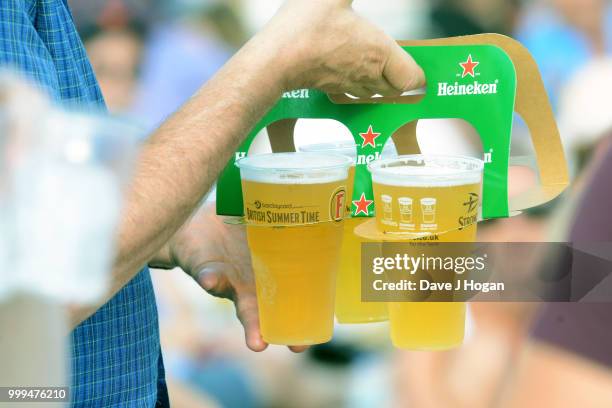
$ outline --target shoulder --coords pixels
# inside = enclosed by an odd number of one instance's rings
[[[1,0],[0,5],[0,66],[17,71],[48,92],[53,99],[72,104],[88,104],[103,105],[103,99],[83,46],[72,20],[72,16],[65,0]]]
[[[47,91],[55,98],[59,87],[52,61],[44,44],[41,39],[35,26],[38,0],[10,0],[0,2],[0,64],[2,68],[16,71]]]

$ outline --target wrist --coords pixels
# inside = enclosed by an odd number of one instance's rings
[[[348,40],[347,30],[352,30],[355,18],[351,8],[336,1],[324,0],[288,0],[285,4],[261,32],[253,39],[270,48],[269,55],[277,68],[282,71],[278,74],[282,84],[281,92],[305,88],[317,88],[326,85],[326,79],[321,77],[321,72],[325,72],[328,57],[336,58],[335,52],[337,48],[333,44]]]
[[[173,251],[172,238],[167,242],[165,243],[163,247],[159,249],[152,259],[148,262],[148,266],[152,268],[169,270],[174,268],[178,266],[174,256]]]
[[[303,59],[300,50],[300,41],[295,41],[291,40],[289,35],[273,25],[268,27],[253,37],[244,51],[252,52],[252,57],[256,62],[267,78],[272,82],[271,86],[279,96],[284,92],[307,86],[304,82],[301,68]]]
[[[252,60],[256,66],[263,74],[264,82],[269,82],[266,84],[261,84],[257,85],[267,85],[279,99],[282,93],[292,89],[291,78],[294,68],[291,63],[287,47],[280,42],[275,40],[273,34],[265,31],[256,35],[252,40]]]

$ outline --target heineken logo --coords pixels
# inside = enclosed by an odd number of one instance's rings
[[[369,125],[366,132],[360,132],[359,135],[362,139],[361,147],[364,148],[367,146],[370,146],[375,148],[378,146],[376,142],[377,138],[381,136],[381,132],[375,132],[372,125]],[[379,159],[381,155],[379,152],[375,152],[371,154],[359,154],[357,157],[356,164],[369,164],[371,161]]]
[[[370,124],[366,132],[360,133],[359,134],[362,139],[362,145],[361,147],[363,148],[369,145],[369,146],[376,147],[376,139],[382,134],[379,132],[374,132],[372,124],[371,126]]]
[[[474,77],[481,74],[475,72],[475,68],[481,63],[479,62],[473,61],[471,53],[465,62],[460,62],[459,64],[463,71],[461,74],[457,74],[457,76],[461,75],[461,78],[464,78],[469,75],[473,78],[476,78]]]
[[[294,90],[282,93],[282,97],[284,99],[308,99],[309,97],[309,89],[297,89],[299,90]]]
[[[370,208],[369,210],[370,205],[372,205],[374,201],[366,199],[365,194],[366,193],[362,193],[360,198],[361,199],[352,201],[353,204],[356,208],[355,214],[356,216],[362,213],[363,214],[367,216],[369,216],[370,212]]]
[[[378,160],[381,156],[382,155],[378,152],[374,152],[376,153],[364,155],[366,154],[361,154],[357,156],[356,164],[364,164],[366,165],[375,160]]]
[[[449,96],[472,95],[497,94],[498,79],[491,83],[480,83],[477,81],[471,84],[459,84],[458,82],[454,82],[454,84],[446,83],[438,83],[438,96]]]
[[[461,83],[457,81],[453,83],[445,82],[438,83],[437,96],[451,96],[476,95],[497,94],[499,80],[493,81],[495,82],[483,83],[476,80],[471,83]],[[463,79],[470,76],[473,80],[481,74],[477,72],[476,68],[480,65],[480,62],[474,60],[471,54],[469,54],[466,60],[458,63],[462,70],[455,75]]]

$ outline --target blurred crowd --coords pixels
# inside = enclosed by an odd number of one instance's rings
[[[386,325],[339,326],[334,340],[298,356],[278,346],[258,355],[247,350],[231,304],[205,295],[185,274],[154,271],[165,363],[174,406],[271,407],[491,407],[499,402],[501,386],[517,363],[518,353],[532,343],[532,328],[539,312],[536,304],[472,304],[468,339],[460,350],[434,353],[394,351],[388,342]],[[354,0],[354,8],[398,39],[434,38],[492,32],[506,34],[519,40],[531,51],[538,64],[559,124],[574,180],[572,191],[611,138],[612,128],[612,4],[603,0]],[[262,27],[282,2],[278,0],[71,0],[73,13],[110,111],[132,116],[151,131],[211,77],[253,33]],[[563,222],[568,216],[573,191],[553,203],[509,219],[486,222],[479,226],[481,241],[536,241],[563,240]],[[418,139],[432,149],[450,144],[423,140],[442,126],[462,138],[469,138],[470,127],[452,122],[421,125]],[[517,117],[512,154],[533,155],[527,131]],[[582,369],[588,382],[590,371],[579,364],[605,368],[585,358],[578,362],[553,360],[548,369]],[[533,183],[534,173],[515,168],[511,181],[512,186]],[[465,149],[458,140],[450,148]]]

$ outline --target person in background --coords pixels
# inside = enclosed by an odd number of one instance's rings
[[[136,25],[129,25],[106,28],[102,27],[95,27],[85,30],[86,34],[82,36],[85,47],[110,112],[116,114],[124,114],[130,111],[133,101],[133,97],[138,78],[142,48],[143,34]]]
[[[559,124],[565,149],[574,174],[580,174],[591,162],[600,160],[612,140],[612,116],[609,108],[612,104],[612,55],[596,58],[577,70],[560,92],[559,116]]]
[[[612,241],[612,218],[610,212],[612,197],[609,186],[612,175],[612,147],[608,138],[598,159],[593,162],[580,197],[566,241],[581,245],[587,251],[606,245],[606,255],[602,257],[588,256],[575,250],[572,260],[565,259],[558,269],[566,270],[575,277],[598,274],[602,280],[587,294],[587,298],[577,303],[551,303],[544,305],[538,314],[528,342],[509,373],[505,391],[507,406],[597,407],[612,407],[612,303],[610,299],[612,292],[612,277],[610,273]],[[542,393],[543,387],[551,392]]]
[[[611,257],[600,258],[575,252],[573,258],[554,270],[571,273],[580,281],[597,274],[600,280],[583,301],[576,303],[551,303],[543,305],[535,317],[528,341],[512,371],[508,388],[509,404],[524,405],[526,400],[539,405],[564,407],[583,406],[612,406],[612,304],[609,299],[612,292]],[[607,244],[607,254],[612,248],[612,225],[609,210],[612,203],[608,186],[612,171],[612,116],[609,111],[612,100],[612,58],[595,58],[577,70],[560,92],[559,109],[559,122],[566,150],[575,178],[571,188],[577,197],[565,204],[554,218],[562,226],[556,226],[558,235],[589,250],[589,243]],[[536,379],[546,378],[546,386],[557,391],[542,395],[534,386]],[[598,297],[604,300],[591,302]]]
[[[366,17],[393,38],[400,40],[425,38],[429,30],[427,17],[430,7],[431,0],[381,0],[375,1],[365,0],[353,1],[354,11]],[[269,21],[283,1],[279,0],[226,0],[226,2],[233,4],[239,3],[244,22],[249,32],[257,32]]]
[[[437,0],[432,2],[430,14],[431,31],[428,35],[433,38],[478,34],[489,32],[507,34],[513,31],[521,4],[520,0]]]
[[[141,26],[147,26],[152,23],[155,16],[151,10],[155,10],[158,4],[167,0],[98,0],[92,1],[72,0],[68,0],[71,13],[73,16],[75,25],[79,33],[86,36],[89,29],[100,27],[115,27],[125,26],[131,24],[137,24]]]
[[[171,0],[160,5],[159,15],[165,16],[164,20],[154,25],[144,45],[141,74],[135,93],[131,113],[149,129],[153,129],[195,93],[199,87],[214,75],[217,71],[246,40],[246,35],[237,16],[231,7],[218,0],[207,0],[200,2],[185,0]]]
[[[547,2],[536,2],[529,7],[525,8],[515,32],[515,37],[527,47],[538,63],[547,91],[555,109],[558,107],[560,90],[578,69],[594,57],[606,55],[612,53],[612,7],[608,0],[551,0]]]

